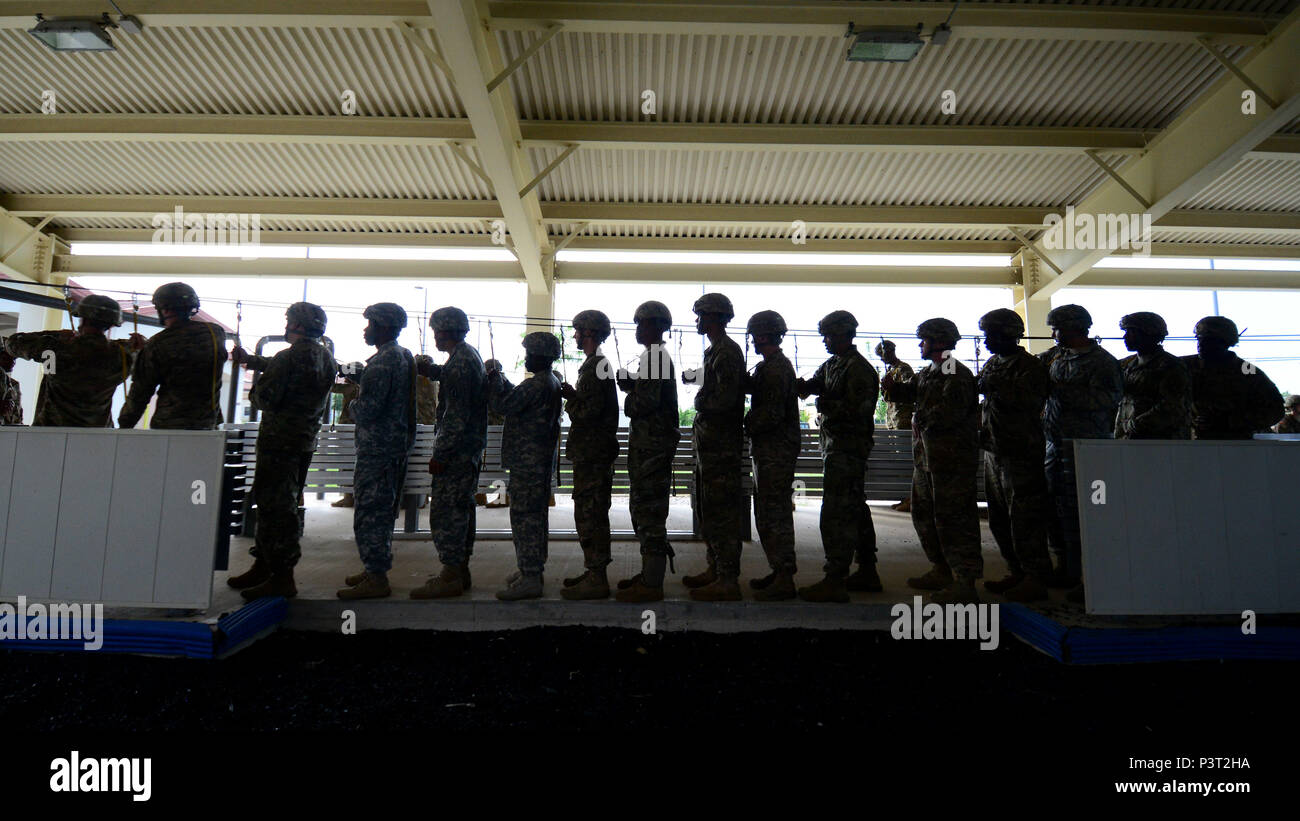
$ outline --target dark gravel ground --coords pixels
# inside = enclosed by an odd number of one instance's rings
[[[662,633],[652,636],[612,629],[535,628],[499,633],[372,632],[349,636],[282,631],[218,662],[117,656],[0,652],[0,723],[7,737],[40,737],[56,745],[83,738],[154,743],[221,752],[237,748],[257,732],[257,742],[303,747],[301,732],[381,733],[394,738],[499,738],[501,731],[543,733],[553,739],[567,732],[670,743],[689,753],[693,740],[726,742],[729,757],[750,755],[755,749],[739,741],[818,730],[855,737],[861,763],[940,743],[971,747],[973,772],[1001,770],[1009,749],[1023,767],[1051,769],[1064,760],[1122,778],[1129,756],[1252,755],[1253,777],[1297,761],[1290,749],[1298,724],[1294,697],[1300,663],[1214,662],[1086,667],[1066,667],[1009,637],[996,651],[980,651],[974,642],[893,641],[886,632],[777,631],[753,634]]]

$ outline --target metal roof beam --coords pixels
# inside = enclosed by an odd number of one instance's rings
[[[1263,141],[1300,115],[1300,72],[1296,72],[1295,55],[1300,52],[1300,8],[1295,10],[1271,33],[1262,46],[1244,59],[1240,68],[1279,105],[1273,108],[1260,99],[1258,113],[1245,115],[1242,110],[1244,84],[1231,73],[1216,83],[1156,138],[1145,153],[1124,165],[1123,178],[1103,184],[1075,208],[1075,224],[1105,220],[1135,213],[1134,195],[1151,205],[1140,212],[1163,227],[1172,224],[1161,218],[1219,177]],[[1034,249],[1042,248],[1063,271],[1048,280],[1029,297],[1044,302],[1112,252],[1107,246],[1089,250],[1067,248],[1066,232],[1075,228],[1065,219],[1039,237]],[[1099,236],[1091,245],[1103,246]]]

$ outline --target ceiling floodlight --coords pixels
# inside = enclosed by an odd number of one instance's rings
[[[848,49],[846,60],[852,62],[908,62],[916,56],[924,44],[920,34],[921,28],[920,24],[914,29],[867,29],[855,30],[851,22],[845,36],[854,38]]]
[[[85,19],[66,19],[47,21],[38,14],[36,26],[27,32],[49,47],[61,52],[98,51],[113,51],[114,46],[105,28],[112,23],[108,23],[106,14],[104,21]]]

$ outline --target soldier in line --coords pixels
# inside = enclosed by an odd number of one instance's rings
[[[321,306],[301,301],[288,307],[284,337],[291,346],[270,358],[252,355],[237,345],[230,354],[234,362],[262,373],[250,393],[251,405],[264,413],[256,443],[256,465],[252,492],[257,511],[255,544],[250,552],[255,562],[249,570],[228,580],[228,585],[241,591],[247,601],[267,596],[296,596],[294,569],[300,557],[298,506],[316,446],[322,418],[338,368],[330,351],[319,341],[326,328],[327,317]]]
[[[562,355],[559,341],[551,332],[531,332],[524,337],[525,369],[533,375],[516,387],[503,375],[498,360],[489,360],[486,364],[488,405],[504,415],[502,437],[502,465],[509,473],[510,523],[515,548],[518,571],[510,576],[507,587],[495,593],[498,600],[511,601],[542,597],[544,583],[543,574],[548,552],[548,503],[554,471],[561,407],[560,383],[550,367]]]
[[[1159,314],[1148,312],[1137,312],[1123,317],[1120,322],[1126,348],[1135,354],[1120,361],[1123,377],[1123,394],[1115,421],[1115,439],[1189,439],[1191,435],[1191,398],[1190,379],[1186,367],[1180,359],[1167,352],[1161,344],[1168,334],[1167,324]]]
[[[1238,328],[1232,320],[1221,316],[1207,316],[1198,321],[1195,326],[1198,355],[1181,357],[1190,375],[1193,411],[1192,438],[1206,440],[1251,439],[1256,432],[1265,432],[1282,417],[1282,397],[1273,382],[1251,363],[1244,361],[1229,349],[1239,342]]]
[[[619,582],[616,600],[623,602],[649,602],[662,600],[665,568],[673,552],[667,537],[666,522],[669,510],[673,460],[680,437],[675,368],[663,343],[664,334],[672,327],[671,313],[665,304],[652,300],[641,304],[634,313],[637,342],[644,346],[635,376],[620,368],[617,385],[627,394],[623,408],[630,422],[628,457],[630,488],[629,508],[634,530],[641,545],[642,572]]]
[[[1288,434],[1300,433],[1300,395],[1293,394],[1288,396],[1284,407],[1286,414],[1272,429],[1273,433]]]
[[[978,323],[991,356],[979,373],[976,385],[983,396],[980,440],[983,453],[985,495],[988,505],[990,529],[1011,572],[1001,581],[985,581],[984,588],[1018,602],[1031,602],[1049,598],[1045,582],[1052,570],[1047,543],[1047,527],[1053,511],[1044,471],[1045,441],[1040,418],[1050,389],[1047,367],[1018,343],[1026,331],[1021,317],[1010,309],[997,309],[984,315]]]
[[[360,372],[360,395],[350,404],[355,423],[356,464],[354,470],[354,535],[364,570],[345,579],[346,587],[337,591],[339,599],[383,598],[392,594],[387,574],[391,568],[393,521],[400,506],[407,468],[408,455],[415,438],[415,363],[410,351],[396,343],[408,320],[404,309],[394,303],[377,303],[366,308],[362,315],[369,321],[364,331],[365,342],[377,349],[363,366],[355,364],[346,369],[352,373]]]
[[[902,389],[901,395],[914,400],[913,445],[912,520],[923,549],[933,568],[922,576],[907,579],[909,585],[918,589],[936,591],[931,598],[935,603],[979,603],[974,581],[982,576],[983,565],[981,551],[976,478],[979,455],[979,412],[978,391],[974,374],[951,353],[961,337],[954,323],[942,317],[924,321],[917,329],[921,356],[931,362],[919,372],[911,387]]]
[[[1081,542],[1074,462],[1073,440],[1077,438],[1111,439],[1114,434],[1114,422],[1123,391],[1123,376],[1116,359],[1087,335],[1092,323],[1089,313],[1082,306],[1070,304],[1054,308],[1046,318],[1057,344],[1051,352],[1049,368],[1051,391],[1044,410],[1043,423],[1047,441],[1045,467],[1061,536],[1061,554],[1049,586],[1070,588],[1066,600],[1082,603],[1085,596],[1081,579]]]
[[[813,585],[797,589],[800,599],[816,602],[847,602],[849,590],[878,592],[882,589],[875,565],[875,535],[864,487],[868,455],[873,445],[874,415],[880,388],[877,373],[853,344],[858,320],[848,311],[836,310],[825,316],[817,325],[830,358],[819,367],[812,378],[795,382],[800,397],[817,394],[816,408],[821,415],[820,434],[823,458],[824,492],[819,525],[826,558],[824,579]],[[856,550],[860,568],[850,577],[849,571]]]
[[[5,346],[0,346],[0,426],[23,426],[23,413],[20,383],[11,376],[15,361],[13,356]]]
[[[472,588],[469,564],[476,532],[476,513],[474,497],[486,444],[487,416],[486,373],[479,352],[465,341],[469,328],[468,316],[460,309],[449,305],[434,311],[430,318],[437,350],[450,354],[445,364],[436,366],[429,357],[419,357],[419,372],[439,383],[439,402],[433,454],[428,464],[432,478],[430,520],[431,536],[442,565],[440,572],[410,594],[414,599],[432,599],[460,596]]]
[[[39,390],[33,426],[112,428],[111,408],[114,391],[127,380],[136,353],[145,345],[145,338],[136,332],[127,340],[112,340],[107,337],[108,329],[122,325],[122,312],[116,300],[102,295],[88,295],[76,306],[75,313],[81,320],[79,330],[40,331],[12,334],[5,342],[12,356],[42,363],[46,368]]]
[[[355,421],[351,409],[351,403],[360,395],[359,374],[353,373],[341,374],[342,382],[336,382],[331,389],[331,393],[342,395],[342,406],[337,420],[337,424],[355,425]],[[346,492],[342,497],[331,504],[332,507],[347,508],[354,508],[354,492]]]
[[[899,401],[899,390],[892,386],[908,384],[913,380],[915,375],[911,366],[896,356],[896,346],[892,340],[883,340],[875,346],[875,353],[888,366],[885,375],[891,387],[887,390],[882,387],[882,394],[886,402],[886,430],[910,430],[914,408],[911,403]],[[911,512],[910,496],[891,506],[895,510],[902,512]]]
[[[561,389],[571,426],[566,445],[566,455],[572,464],[574,519],[584,557],[585,572],[581,576],[565,579],[561,595],[568,600],[606,599],[610,593],[606,570],[611,561],[611,535],[609,518],[614,467],[619,451],[618,437],[619,407],[613,368],[599,347],[612,333],[608,316],[597,310],[584,310],[573,317],[574,339],[586,357],[578,371],[576,385],[562,384]]]
[[[747,390],[752,395],[751,406],[744,419],[744,427],[751,440],[751,457],[755,483],[754,511],[758,534],[771,570],[767,576],[749,581],[757,601],[789,600],[796,596],[794,578],[796,568],[794,521],[791,500],[795,469],[801,445],[801,436],[795,370],[780,346],[788,326],[777,311],[766,310],[754,314],[748,322],[747,333],[753,338],[755,349],[763,358],[748,381]]]
[[[118,416],[119,428],[134,428],[157,390],[158,398],[150,423],[151,429],[176,429],[209,430],[217,428],[222,421],[220,406],[221,369],[227,358],[224,330],[216,324],[192,320],[200,306],[199,297],[192,287],[182,281],[161,285],[153,294],[152,301],[165,328],[150,338],[138,354],[131,375],[131,387]]]
[[[422,425],[434,425],[436,421],[437,397],[437,383],[425,376],[419,376],[417,380],[417,424]],[[337,420],[337,424],[354,425],[355,420],[351,412],[351,403],[360,393],[359,374],[348,374],[344,381],[333,385],[330,392],[342,395],[342,407]],[[333,507],[350,508],[354,506],[354,493],[348,492],[330,505]],[[427,500],[422,500],[420,507],[425,507]]]
[[[710,344],[704,353],[701,373],[683,373],[683,383],[700,382],[694,402],[697,411],[693,424],[694,478],[699,507],[700,529],[706,542],[707,568],[700,573],[682,577],[692,599],[704,601],[738,601],[743,598],[738,581],[743,529],[742,517],[747,515],[743,502],[741,468],[744,440],[743,430],[746,373],[745,358],[740,346],[726,334],[726,325],[735,315],[730,299],[719,292],[701,295],[693,306],[698,334],[708,337]]]

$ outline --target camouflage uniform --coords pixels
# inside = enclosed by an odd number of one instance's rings
[[[432,476],[431,497],[431,537],[443,565],[464,565],[470,560],[476,533],[476,511],[474,499],[486,441],[487,416],[486,375],[480,353],[467,342],[461,341],[443,366],[431,365],[432,378],[440,384],[433,458],[446,466],[442,474]]]
[[[298,503],[314,453],[321,421],[337,371],[337,364],[326,347],[317,340],[303,339],[272,357],[250,356],[245,363],[246,368],[261,372],[250,394],[250,404],[265,414],[258,428],[253,494],[257,511],[256,542],[250,553],[276,571],[294,567],[300,557]]]
[[[976,380],[969,368],[954,355],[947,357],[941,365],[931,362],[918,373],[914,381],[899,393],[915,402],[913,449],[914,467],[911,500],[911,516],[924,552],[933,564],[950,568],[955,580],[963,584],[971,584],[982,575],[983,565],[981,552],[976,479],[979,456],[979,406]]]
[[[640,355],[638,370],[624,403],[624,411],[630,422],[628,457],[630,488],[629,507],[634,530],[640,542],[642,554],[650,556],[673,556],[666,529],[672,480],[672,464],[680,438],[679,418],[675,368],[663,344],[654,344]]]
[[[7,341],[7,347],[15,357],[43,362],[50,351],[53,369],[42,377],[32,424],[38,426],[105,428],[112,426],[111,409],[114,391],[126,381],[135,355],[125,340],[111,340],[99,334],[76,334],[70,331],[41,331],[12,334]]]
[[[527,577],[543,573],[548,554],[548,505],[558,439],[561,402],[559,379],[548,369],[514,386],[497,370],[486,384],[490,405],[505,417],[502,435],[502,465],[509,473],[510,522],[519,572]]]
[[[335,383],[330,392],[342,395],[342,406],[336,424],[355,424],[355,420],[352,414],[351,403],[359,396],[360,386],[358,382],[348,381],[341,384]],[[359,378],[360,374],[356,374],[353,378]]]
[[[794,522],[791,501],[796,462],[801,448],[801,436],[795,371],[788,358],[780,350],[759,362],[749,380],[748,389],[752,396],[751,407],[744,417],[744,426],[751,440],[751,457],[755,483],[754,512],[758,535],[772,571],[794,574],[796,570]]]
[[[195,320],[186,320],[151,337],[137,356],[131,375],[131,386],[118,418],[119,428],[133,428],[142,416],[156,389],[159,397],[149,425],[153,429],[181,429],[204,430],[214,429],[223,421],[220,406],[221,369],[228,356],[225,347],[225,332],[219,325]]]
[[[1040,358],[1048,360],[1051,390],[1042,416],[1046,442],[1045,465],[1050,493],[1053,497],[1060,542],[1051,546],[1067,576],[1073,579],[1081,577],[1081,542],[1072,439],[1078,438],[1112,439],[1114,432],[1114,421],[1123,391],[1123,376],[1117,360],[1097,344],[1091,343],[1086,349],[1078,350],[1059,345]]]
[[[600,569],[611,562],[609,509],[611,505],[613,466],[619,451],[617,435],[619,408],[613,366],[598,350],[580,365],[574,388],[576,395],[564,403],[571,425],[566,444],[566,455],[573,466],[573,490],[574,518],[587,569]]]
[[[744,354],[736,342],[725,335],[722,340],[706,349],[703,359],[701,385],[693,403],[697,411],[693,425],[692,448],[695,462],[694,479],[698,502],[699,527],[706,544],[706,557],[721,578],[733,580],[738,576],[742,542],[742,517],[746,515],[741,477],[741,463],[744,441],[743,427],[746,371]]]
[[[874,416],[879,394],[879,376],[855,346],[845,353],[833,356],[821,365],[805,385],[809,392],[818,395],[815,406],[821,415],[820,438],[823,457],[824,487],[820,518],[820,528],[826,559],[824,571],[831,578],[847,578],[855,552],[860,565],[874,564],[876,550],[874,525],[865,497],[865,476],[869,454],[873,446]]]
[[[1045,441],[1041,423],[1042,411],[1050,390],[1048,370],[1038,358],[1018,347],[1012,354],[992,355],[978,374],[978,391],[985,397],[981,410],[981,446],[983,450],[985,496],[988,505],[990,529],[1013,576],[1027,574],[1041,581],[1047,579],[1052,570],[1047,543],[1048,528],[1053,512],[1044,469]]]
[[[417,423],[421,425],[435,425],[437,417],[438,395],[438,387],[436,382],[423,375],[417,377]]]
[[[900,360],[894,365],[888,367],[885,376],[893,378],[893,387],[881,389],[886,402],[886,417],[885,428],[892,430],[910,430],[912,425],[912,418],[914,411],[914,405],[909,402],[899,401],[898,397],[902,395],[897,386],[910,384],[915,377],[914,369],[904,361]]]
[[[7,373],[0,372],[0,425],[7,426],[23,426],[23,410],[22,405],[20,383]]]
[[[410,449],[415,439],[415,364],[410,351],[391,340],[379,346],[375,354],[368,359],[360,380],[360,394],[350,405],[355,421],[356,465],[354,471],[354,534],[362,563],[371,575],[385,575],[391,567],[393,522],[399,511]]]
[[[1284,413],[1282,396],[1274,384],[1264,373],[1229,350],[1224,364],[1209,364],[1197,355],[1182,357],[1190,376],[1193,411],[1192,431],[1194,439],[1207,440],[1251,439],[1255,433],[1268,431],[1270,426],[1278,422]]]
[[[1282,434],[1295,434],[1300,433],[1300,419],[1288,412],[1278,423],[1273,426],[1271,430],[1275,433]]]
[[[1123,376],[1123,394],[1115,421],[1114,436],[1118,439],[1189,439],[1191,435],[1191,402],[1190,379],[1186,367],[1179,359],[1162,348],[1145,360],[1138,353],[1119,361]]]

